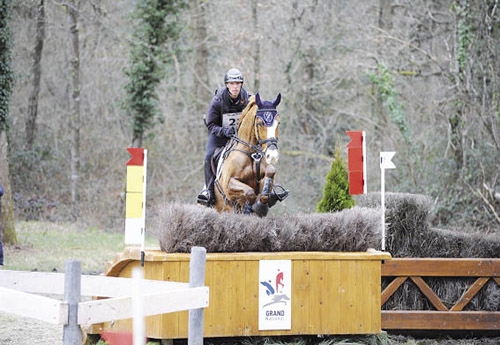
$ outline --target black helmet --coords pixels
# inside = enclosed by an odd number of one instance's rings
[[[243,83],[244,81],[243,77],[240,71],[240,70],[233,68],[227,71],[224,77],[224,83],[235,82],[239,82]]]

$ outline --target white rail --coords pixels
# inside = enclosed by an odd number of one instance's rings
[[[14,314],[64,326],[63,345],[81,344],[81,334],[78,326],[88,327],[92,324],[130,318],[133,318],[133,284],[130,278],[81,275],[81,262],[69,259],[66,263],[66,274],[60,273],[29,272],[0,270],[0,310]],[[141,279],[141,291],[143,317],[186,310],[190,311],[189,327],[193,328],[189,334],[188,343],[194,345],[203,344],[203,309],[209,305],[209,288],[203,285],[205,272],[206,250],[200,247],[192,247],[190,267],[190,283],[181,283]],[[81,296],[98,296],[106,299],[78,302]],[[36,294],[64,295],[64,301]],[[72,316],[75,316],[77,332],[71,332]],[[75,333],[75,337],[67,335]],[[77,303],[71,303],[76,298]]]

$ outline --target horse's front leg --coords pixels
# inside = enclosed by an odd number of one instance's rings
[[[256,202],[257,196],[253,188],[234,177],[229,179],[228,188],[229,192],[228,193],[229,199],[238,202],[243,209],[246,204],[252,205]]]
[[[261,217],[263,217],[267,215],[269,209],[268,200],[269,202],[270,193],[273,191],[274,177],[276,170],[273,165],[267,165],[265,171],[265,176],[261,188],[261,193],[257,199],[257,203],[253,204],[252,208],[255,213]]]

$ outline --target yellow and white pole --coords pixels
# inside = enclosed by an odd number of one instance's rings
[[[147,149],[141,148],[126,148],[132,157],[127,163],[126,204],[125,237],[125,245],[141,244],[141,265],[143,265],[143,260],[145,240],[145,223],[146,201],[147,169]]]

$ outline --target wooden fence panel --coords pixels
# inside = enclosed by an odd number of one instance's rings
[[[436,310],[382,310],[382,328],[388,330],[500,330],[500,311],[472,311],[464,310],[467,305],[490,280],[500,286],[500,259],[457,259],[435,258],[395,258],[382,263],[382,277],[393,279],[382,292],[381,306],[383,307],[404,283],[411,280]],[[477,278],[461,296],[457,301],[452,301],[452,305],[449,309],[437,294],[427,283],[425,279],[430,277],[435,278]]]

